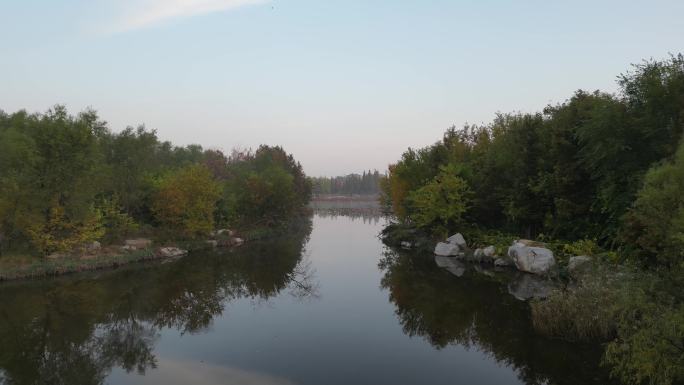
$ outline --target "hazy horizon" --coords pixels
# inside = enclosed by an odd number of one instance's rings
[[[616,91],[616,76],[628,70],[631,63],[684,51],[683,3],[675,1],[599,2],[584,1],[558,5],[540,1],[479,3],[446,1],[321,2],[298,0],[141,0],[72,0],[58,3],[42,0],[1,3],[0,9],[0,40],[2,44],[0,108],[7,113],[22,109],[41,113],[56,104],[64,104],[74,114],[91,106],[114,132],[141,124],[157,131],[160,138],[178,145],[196,144],[229,152],[231,148],[255,148],[260,144],[280,145],[297,158],[310,176],[338,176],[375,168],[382,172],[408,148],[433,144],[449,126],[491,121],[496,112],[531,112],[567,99],[576,89]]]

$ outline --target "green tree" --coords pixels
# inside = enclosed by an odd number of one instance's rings
[[[466,181],[457,175],[458,171],[454,165],[443,167],[440,173],[429,183],[409,195],[412,208],[411,219],[420,227],[433,229],[437,233],[443,234],[462,222],[463,217],[471,203],[470,190]]]
[[[673,267],[679,266],[684,268],[684,143],[680,145],[673,161],[654,166],[646,175],[643,185],[632,208],[625,217],[625,229],[623,235],[625,242],[635,245],[641,251],[639,255],[647,262]]]
[[[214,181],[210,172],[205,166],[193,165],[182,168],[163,177],[158,183],[158,187],[152,202],[152,211],[157,219],[163,226],[186,236],[195,236],[206,235],[213,229],[216,204],[221,194],[220,186]]]

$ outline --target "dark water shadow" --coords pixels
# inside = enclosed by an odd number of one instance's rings
[[[462,263],[441,262],[441,267],[436,262],[434,256],[393,250],[388,249],[379,265],[384,274],[380,285],[389,291],[389,299],[396,307],[395,313],[406,335],[422,337],[438,350],[453,345],[458,345],[479,350],[490,356],[500,364],[513,368],[521,381],[527,384],[612,384],[607,371],[599,366],[602,351],[600,346],[568,343],[539,336],[532,328],[528,303],[519,300],[509,293],[508,277],[497,275],[486,275],[469,268]]]

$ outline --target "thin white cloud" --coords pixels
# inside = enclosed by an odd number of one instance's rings
[[[217,12],[226,11],[245,6],[264,3],[269,0],[145,0],[143,1],[138,1],[131,5],[121,20],[117,22],[112,30],[114,32],[122,32],[154,26],[168,21]]]

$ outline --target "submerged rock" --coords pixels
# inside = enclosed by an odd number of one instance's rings
[[[459,246],[460,248],[464,248],[468,245],[467,244],[464,238],[461,233],[457,233],[446,239],[447,243]]]
[[[465,272],[466,268],[465,264],[464,264],[457,259],[452,257],[439,256],[435,256],[435,262],[437,266],[446,270],[458,277],[462,277]]]
[[[554,284],[548,280],[528,274],[517,274],[515,278],[508,283],[508,292],[517,299],[524,301],[531,299],[542,299],[548,297],[554,287]]]
[[[458,245],[449,243],[439,242],[435,247],[434,254],[440,256],[456,256],[460,254],[460,249]]]
[[[518,269],[518,270],[535,274],[547,274],[555,264],[555,259],[551,250],[541,247],[535,247],[525,246],[519,241],[509,248],[508,255],[513,261]]]

